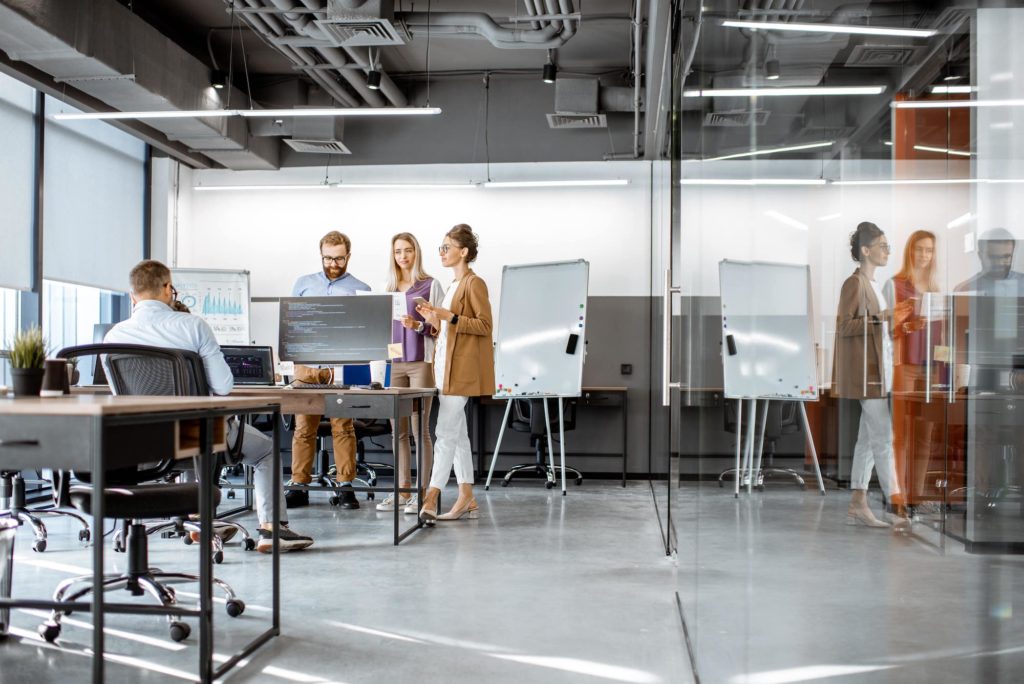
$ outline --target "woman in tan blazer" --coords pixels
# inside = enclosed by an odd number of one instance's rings
[[[478,507],[472,492],[473,478],[472,454],[464,406],[471,396],[493,395],[495,389],[491,308],[486,284],[468,265],[477,258],[478,238],[467,224],[458,224],[447,233],[440,248],[441,264],[452,269],[454,278],[440,306],[421,304],[417,308],[436,336],[433,365],[435,384],[439,391],[439,410],[435,437],[434,460],[429,488],[424,496],[420,516],[425,519],[456,520],[466,516],[476,519]],[[449,513],[437,516],[437,503],[441,488],[447,483],[453,464],[459,488],[458,498]]]
[[[867,490],[872,470],[876,469],[881,487],[890,503],[899,506],[902,500],[894,466],[891,417],[888,399],[892,386],[893,363],[891,337],[893,312],[889,310],[880,285],[875,280],[875,270],[887,264],[890,248],[883,232],[874,223],[862,222],[850,238],[851,258],[860,265],[842,284],[837,314],[832,390],[839,398],[860,401],[861,415],[851,474],[851,500],[847,514],[847,524],[862,524],[872,527],[890,527],[872,514],[867,502]]]

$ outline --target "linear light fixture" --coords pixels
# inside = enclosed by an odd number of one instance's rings
[[[833,185],[858,186],[897,185],[936,185],[959,184],[976,184],[989,182],[983,179],[965,178],[956,179],[952,178],[950,179],[902,179],[880,180],[842,180],[832,181]]]
[[[721,25],[726,27],[745,28],[757,30],[766,30],[821,33],[833,33],[865,35],[898,36],[920,38],[926,38],[936,36],[938,31],[934,29],[913,29],[893,27],[860,26],[828,23],[770,22],[747,20],[724,20]]]
[[[969,94],[977,91],[976,87],[968,85],[963,85],[959,86],[953,85],[934,85],[930,87],[930,92],[933,94]]]
[[[883,93],[886,89],[885,85],[873,86],[820,86],[786,87],[723,88],[698,89],[684,91],[684,97],[767,97],[790,96],[828,96],[877,95]]]
[[[687,160],[690,161],[702,161],[706,162],[726,160],[738,158],[749,157],[806,150],[832,146],[836,141],[824,141],[813,143],[782,147],[764,149],[726,155],[699,160]]]
[[[227,109],[181,110],[111,112],[57,113],[52,116],[56,120],[109,120],[142,119],[203,118],[220,118],[238,116],[246,118],[330,117],[397,116],[435,115],[443,113],[440,107],[364,107],[360,108],[316,108],[272,109]]]
[[[320,184],[262,185],[198,185],[192,188],[196,191],[264,191],[305,190],[328,189],[334,186],[330,184],[318,183]]]
[[[910,100],[893,102],[891,106],[898,109],[933,109],[958,108],[1015,107],[1024,106],[1024,99],[996,99],[992,100]]]
[[[806,179],[788,178],[718,179],[685,178],[680,180],[681,185],[739,186],[773,185],[778,186],[819,186],[826,185],[828,181],[822,178],[810,178]]]
[[[514,188],[537,187],[569,187],[592,186],[622,186],[630,184],[628,179],[593,179],[591,180],[547,180],[525,181],[488,181],[483,183],[484,188]]]
[[[817,220],[823,222],[831,220],[838,218],[841,218],[842,214],[840,213],[833,213],[818,217]]]
[[[919,151],[932,152],[942,154],[970,157],[975,154],[971,152],[921,145],[914,145],[914,149]]]
[[[954,219],[947,224],[947,229],[952,229],[968,223],[973,219],[973,213],[969,212]]]
[[[332,185],[336,188],[341,190],[354,189],[476,189],[480,184],[470,182],[460,183],[352,183],[343,182]]]
[[[801,222],[796,219],[775,210],[765,210],[764,215],[777,221],[783,224],[799,230],[805,231],[809,230],[809,226]]]

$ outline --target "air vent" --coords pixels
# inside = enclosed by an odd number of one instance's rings
[[[550,129],[584,129],[607,128],[607,120],[606,115],[602,114],[572,115],[556,114],[546,114]]]
[[[710,112],[705,116],[704,126],[735,127],[764,126],[770,114],[769,110],[738,110],[732,111]]]
[[[926,48],[922,46],[892,45],[869,45],[865,44],[856,46],[851,52],[844,66],[851,67],[868,67],[883,68],[904,66],[915,62],[922,54]]]
[[[351,152],[342,142],[335,140],[331,141],[325,140],[299,140],[291,138],[285,138],[284,142],[297,152],[323,154],[351,154]]]
[[[379,18],[342,19],[322,19],[314,22],[320,29],[326,38],[339,47],[370,46],[368,47],[401,45],[406,44],[406,36],[389,19]]]

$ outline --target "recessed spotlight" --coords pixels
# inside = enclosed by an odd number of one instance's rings
[[[765,78],[768,80],[776,80],[780,78],[780,62],[776,59],[770,59],[765,62]]]
[[[379,90],[381,82],[381,72],[375,69],[372,69],[367,72],[367,87],[372,90]]]

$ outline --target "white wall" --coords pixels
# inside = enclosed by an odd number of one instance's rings
[[[591,296],[642,296],[650,293],[650,221],[649,163],[642,162],[490,165],[491,179],[548,178],[629,178],[628,186],[565,188],[489,189],[320,189],[196,191],[191,186],[266,184],[317,184],[325,178],[324,167],[262,172],[195,171],[190,186],[183,179],[178,208],[176,266],[250,270],[253,297],[289,296],[295,278],[320,269],[318,241],[327,230],[342,230],[353,240],[351,272],[377,289],[383,287],[390,261],[390,236],[401,231],[414,232],[423,247],[427,271],[447,282],[451,275],[441,268],[436,248],[452,225],[468,222],[480,236],[480,254],[474,269],[487,281],[495,309],[500,298],[501,273],[503,265],[583,258],[591,261]],[[331,171],[331,182],[423,182],[483,180],[488,170],[481,165],[437,165],[429,167],[364,167]],[[258,343],[276,344],[276,305],[256,304],[253,308],[253,329]]]

